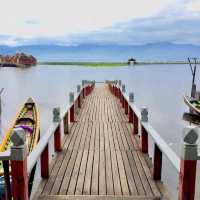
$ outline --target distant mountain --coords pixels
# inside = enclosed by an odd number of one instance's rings
[[[84,44],[76,46],[69,46],[47,45],[41,45],[19,46],[15,47],[5,46],[0,46],[0,54],[13,54],[17,52],[23,52],[34,55],[40,61],[59,61],[57,60],[64,61],[126,61],[128,58],[133,57],[137,59],[142,61],[149,60],[163,60],[167,61],[172,60],[185,60],[189,57],[200,57],[200,46],[197,46],[189,44],[175,44],[167,42],[162,42],[160,43],[153,43],[142,45],[104,45]]]

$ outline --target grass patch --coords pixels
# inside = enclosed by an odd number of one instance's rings
[[[37,64],[44,65],[65,65],[69,66],[72,65],[90,67],[118,67],[123,66],[128,64],[125,62],[40,62]]]

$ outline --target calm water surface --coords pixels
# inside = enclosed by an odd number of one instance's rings
[[[188,65],[142,65],[133,67],[107,68],[94,68],[74,66],[41,66],[43,65],[26,69],[4,68],[0,68],[0,88],[5,88],[2,98],[2,131],[1,136],[4,134],[18,110],[20,105],[24,103],[29,96],[33,97],[38,104],[41,115],[41,131],[43,134],[51,122],[52,118],[52,108],[59,106],[63,108],[69,98],[68,95],[70,91],[76,91],[76,85],[81,84],[81,80],[86,79],[99,81],[121,79],[124,84],[125,82],[127,92],[134,92],[135,96],[135,102],[138,107],[145,106],[149,108],[150,121],[155,128],[175,151],[179,154],[181,145],[182,131],[183,127],[188,124],[182,120],[182,115],[187,109],[183,102],[183,94],[190,94],[191,80],[192,79],[190,69]],[[176,181],[174,181],[173,174],[177,176],[170,165],[164,165],[165,170],[163,176],[167,181],[171,187],[173,193],[176,193]],[[197,87],[200,86],[199,80],[197,80]]]

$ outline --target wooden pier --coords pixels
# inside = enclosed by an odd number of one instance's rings
[[[53,162],[50,171],[49,179],[43,180],[37,193],[41,195],[35,199],[70,199],[70,196],[58,196],[61,195],[76,195],[71,199],[87,199],[84,195],[96,195],[94,199],[107,199],[105,195],[118,196],[133,197],[130,199],[160,199],[161,195],[155,181],[152,180],[150,170],[143,155],[139,150],[139,145],[137,141],[133,136],[131,126],[128,122],[128,118],[124,113],[119,101],[110,92],[107,85],[102,87],[97,87],[91,95],[87,97],[80,114],[77,116],[76,121],[71,128],[69,135],[65,136],[63,144],[63,150]],[[127,199],[123,197],[116,199]]]
[[[78,84],[76,93],[70,93],[70,102],[64,110],[60,111],[60,107],[53,110],[53,122],[45,134],[43,134],[35,149],[27,156],[24,138],[15,129],[11,138],[13,145],[10,151],[0,153],[0,160],[3,160],[5,179],[5,186],[6,200],[29,200],[30,189],[28,185],[29,177],[36,164],[40,161],[40,170],[42,179],[33,198],[35,200],[148,200],[159,199],[168,200],[172,199],[162,181],[162,158],[164,154],[168,160],[179,174],[178,200],[194,200],[195,194],[196,164],[199,159],[197,140],[198,136],[196,128],[191,126],[185,130],[185,137],[183,138],[181,159],[178,157],[171,148],[154,129],[149,122],[147,108],[138,109],[134,103],[134,94],[130,93],[128,97],[123,84],[119,81],[107,82],[99,86],[95,86],[95,82],[87,81],[82,81],[82,87]],[[153,140],[154,150],[153,161],[149,156],[149,136]],[[54,149],[56,156],[51,160],[49,157],[49,149],[52,138],[54,141]],[[8,162],[11,163],[12,188],[10,183]],[[8,191],[12,190],[12,194]]]

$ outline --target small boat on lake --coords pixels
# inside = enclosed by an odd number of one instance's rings
[[[188,96],[184,96],[184,101],[186,104],[190,109],[190,111],[195,112],[195,113],[200,115],[200,100],[198,100],[194,98],[192,98]]]
[[[14,121],[9,129],[5,135],[0,146],[0,152],[3,152],[7,150],[11,147],[12,143],[10,139],[13,131],[16,128],[20,128],[24,130],[25,132],[26,144],[28,149],[28,153],[30,153],[36,146],[39,140],[40,134],[40,122],[38,109],[36,104],[31,97],[26,102],[21,108]],[[2,162],[0,162],[0,200],[2,196],[3,194],[4,196],[4,171]],[[30,178],[29,181],[29,185],[32,184],[33,179],[35,170],[31,173],[32,179],[30,184]]]

